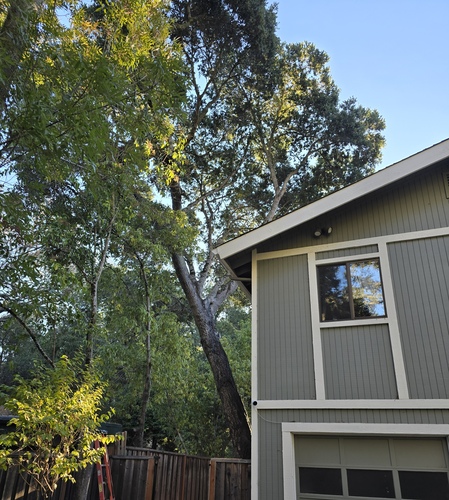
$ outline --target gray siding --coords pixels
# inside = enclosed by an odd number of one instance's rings
[[[389,249],[395,297],[410,393],[411,398],[449,398],[449,236],[424,240],[397,243],[389,245]]]
[[[350,203],[341,209],[335,210],[299,227],[286,232],[281,237],[277,237],[262,244],[258,248],[258,252],[277,250],[352,240],[390,234],[394,234],[449,226],[449,202],[446,196],[442,173],[449,170],[449,165],[447,161],[439,165],[413,176],[408,180],[400,182],[374,195]],[[313,238],[314,228],[329,226],[333,227],[333,232],[329,237]]]
[[[411,398],[449,398],[449,237],[436,238],[389,244],[389,258],[408,385]],[[258,327],[258,397],[265,400],[300,399],[315,399],[310,303],[308,280],[307,256],[302,255],[258,262]],[[445,162],[376,194],[333,211],[258,246],[258,252],[298,248],[443,227],[449,227],[449,201],[446,197],[442,175],[443,171],[449,170],[449,164]],[[394,399],[398,398],[387,325],[367,325],[360,327],[325,328],[321,330],[326,391],[326,397],[330,399]],[[281,422],[436,424],[449,424],[449,410],[388,410],[378,409],[350,410],[323,409],[319,410],[258,410],[259,474],[259,500],[283,500]],[[377,252],[376,244],[355,249],[319,252],[316,260]],[[333,226],[330,237],[314,239],[312,234],[315,227]]]
[[[330,259],[335,258],[346,258],[352,256],[374,253],[378,252],[378,245],[368,245],[366,246],[358,247],[341,249],[322,252],[316,252],[316,260]]]
[[[282,449],[282,443],[281,422],[348,423],[374,423],[407,424],[449,424],[449,410],[385,410],[379,409],[367,410],[262,410],[258,411],[259,439],[259,495],[258,500],[283,500]]]
[[[393,363],[389,334],[387,325],[368,325],[366,326],[322,329],[323,356],[325,375],[326,398],[331,399],[394,399],[398,398]]]
[[[315,399],[315,394],[311,328],[307,262],[306,255],[262,261],[258,265],[258,398],[263,399]]]

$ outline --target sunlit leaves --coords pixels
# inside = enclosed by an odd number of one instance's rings
[[[11,464],[17,464],[19,468],[34,477],[45,497],[53,493],[59,480],[74,481],[73,473],[99,461],[104,451],[92,448],[94,439],[104,443],[113,442],[114,437],[104,437],[100,431],[101,423],[110,418],[113,412],[101,413],[101,405],[104,389],[104,383],[91,365],[86,371],[81,368],[79,363],[63,357],[56,363],[55,368],[38,368],[32,379],[28,381],[18,376],[15,388],[10,390],[5,405],[15,416],[11,421],[11,432],[0,436],[0,466],[5,468]]]

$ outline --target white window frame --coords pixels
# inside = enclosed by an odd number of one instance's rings
[[[326,259],[316,259],[316,251],[308,252],[309,282],[311,301],[312,335],[315,371],[315,382],[316,396],[318,400],[326,400],[324,369],[321,334],[322,330],[327,328],[354,327],[376,324],[388,324],[392,351],[393,362],[399,399],[409,399],[409,394],[397,315],[395,304],[388,253],[388,239],[377,241],[378,252],[373,252],[361,254],[354,254],[350,252],[345,256]],[[319,289],[317,268],[322,265],[335,264],[353,260],[361,261],[378,259],[381,271],[382,286],[387,316],[337,321],[328,321],[324,322],[320,320]],[[366,245],[365,241],[352,242],[351,248]]]
[[[321,259],[317,261],[316,270],[319,276],[319,268],[335,265],[344,266],[348,269],[348,265],[361,262],[377,261],[379,264],[380,280],[382,291],[382,297],[384,301],[384,310],[385,314],[376,316],[353,317],[344,319],[340,321],[337,320],[333,321],[331,320],[321,321],[321,307],[319,308],[320,326],[322,328],[326,325],[335,325],[335,323],[345,323],[345,326],[349,324],[349,326],[355,321],[360,321],[364,324],[369,324],[369,321],[375,319],[387,319],[388,313],[385,297],[383,290],[383,277],[382,266],[380,262],[380,258],[378,253],[374,254],[353,255],[329,259]],[[350,280],[350,276],[348,276],[348,287],[351,300],[354,303],[353,292],[353,287]],[[321,300],[320,293],[319,281],[317,278],[317,290],[319,301]]]

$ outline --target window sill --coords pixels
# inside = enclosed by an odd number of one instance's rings
[[[319,327],[323,329],[328,328],[356,327],[369,325],[388,324],[390,319],[386,317],[379,317],[377,318],[353,319],[344,320],[340,321],[328,321],[319,323]]]

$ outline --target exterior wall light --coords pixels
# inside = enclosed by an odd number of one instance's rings
[[[323,235],[325,236],[329,236],[332,232],[332,227],[327,227],[325,228],[318,228],[314,231],[313,236],[316,238],[318,238]]]

